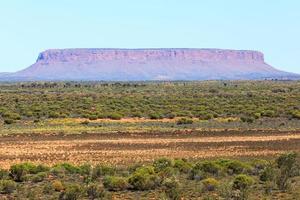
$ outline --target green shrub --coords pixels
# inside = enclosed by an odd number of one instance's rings
[[[249,123],[253,123],[255,119],[251,117],[243,117],[245,116],[241,117],[241,121],[244,122]]]
[[[174,168],[178,169],[179,171],[184,173],[188,173],[190,172],[192,168],[192,164],[182,159],[175,159],[174,162]]]
[[[61,177],[61,178],[65,176],[66,172],[67,172],[66,169],[60,166],[55,166],[50,169],[50,173],[55,176]]]
[[[34,172],[32,173],[36,174],[40,172],[47,172],[51,169],[49,167],[41,164],[40,164],[36,166]]]
[[[12,124],[16,123],[16,120],[10,119],[4,119],[4,123],[10,125],[8,124]]]
[[[82,189],[80,185],[76,184],[71,184],[73,185],[68,185],[65,190],[66,191],[61,192],[59,199],[64,200],[76,200],[80,198],[82,194]]]
[[[10,194],[13,193],[17,186],[17,185],[14,181],[10,180],[1,180],[0,183],[0,193],[6,194]]]
[[[181,199],[181,193],[179,181],[177,180],[173,177],[174,178],[168,178],[164,180],[162,184],[164,192],[168,198],[168,199],[173,200],[177,200]]]
[[[222,168],[219,164],[214,161],[202,161],[197,163],[196,163],[192,169],[191,169],[189,177],[194,180],[202,180],[206,178],[208,174],[215,175],[213,176],[218,176],[220,173],[222,169]]]
[[[168,167],[158,172],[158,175],[163,179],[167,178],[168,177],[176,176],[179,172],[179,170],[175,168],[171,167]]]
[[[232,187],[231,183],[224,181],[225,182],[221,182],[223,183],[219,185],[217,189],[218,189],[218,193],[221,198],[223,199],[230,200],[228,199],[233,199],[232,196],[233,198],[232,193]]]
[[[113,120],[118,120],[122,119],[122,115],[117,113],[113,113],[108,116],[108,117]]]
[[[160,185],[161,180],[157,174],[155,174],[153,167],[140,167],[129,177],[128,181],[132,188],[136,190],[146,190],[153,189]]]
[[[275,117],[276,115],[275,111],[271,110],[266,110],[262,112],[262,116],[269,117]]]
[[[53,181],[51,185],[52,185],[53,190],[57,191],[58,192],[62,191],[62,189],[63,191],[65,187],[64,186],[61,181],[57,180]]]
[[[258,171],[264,170],[266,167],[270,165],[270,163],[268,161],[259,159],[255,159],[255,160],[251,162],[251,166],[252,166]]]
[[[204,112],[199,112],[201,113],[197,114],[197,117],[201,120],[209,120],[214,118],[214,115],[210,113]]]
[[[176,114],[172,113],[168,113],[167,115],[166,113],[166,118],[170,119],[174,119],[176,116]]]
[[[251,170],[251,166],[243,162],[235,160],[230,160],[226,163],[225,163],[224,167],[226,167],[228,173],[231,174],[238,174],[245,173]]]
[[[162,186],[165,188],[175,188],[180,186],[178,185],[180,185],[178,180],[173,177],[172,178],[168,178],[163,181]]]
[[[20,120],[21,118],[20,114],[16,113],[12,113],[8,112],[7,113],[3,113],[2,116],[4,119],[16,120]]]
[[[184,118],[179,118],[181,119],[177,120],[176,124],[178,125],[182,125],[193,124],[193,120],[192,119]]]
[[[222,169],[222,168],[219,164],[214,161],[205,161],[197,163],[196,164],[193,168],[192,170],[196,170],[194,171],[200,170],[206,173],[212,174],[213,175],[218,176]]]
[[[212,178],[208,178],[201,181],[201,182],[203,186],[204,191],[215,191],[219,185],[219,181],[215,180],[217,179]]]
[[[253,115],[255,119],[257,119],[261,118],[261,113],[254,113]]]
[[[143,165],[139,163],[135,163],[137,164],[129,165],[130,166],[126,169],[128,169],[129,173],[133,173],[138,169],[142,167],[143,167]],[[153,170],[154,172],[154,169],[155,168],[151,167]]]
[[[278,157],[276,161],[277,166],[279,169],[279,174],[277,180],[277,184],[280,190],[286,190],[288,187],[290,182],[290,178],[294,177],[294,176],[298,175],[299,171],[299,163],[297,163],[297,157],[298,157],[297,153],[292,152],[290,153],[283,154]]]
[[[164,118],[159,114],[155,113],[151,113],[150,115],[149,113],[149,118],[152,119],[159,119]]]
[[[8,179],[9,177],[9,172],[7,170],[1,169],[0,170],[0,180]]]
[[[99,164],[95,166],[92,171],[92,175],[93,179],[100,178],[98,177],[105,176],[112,176],[116,174],[116,169],[114,167],[103,165],[99,165]]]
[[[60,117],[60,113],[58,112],[50,112],[48,116],[50,118],[59,118]]]
[[[276,172],[274,168],[272,167],[274,166],[269,165],[271,166],[267,166],[261,173],[259,177],[261,181],[267,182],[268,181],[274,181],[276,174]]]
[[[249,176],[244,174],[241,174],[236,176],[233,182],[233,189],[244,190],[249,189],[255,182],[253,178]]]
[[[52,184],[48,182],[43,186],[43,194],[52,194],[54,190]]]
[[[104,187],[111,191],[119,191],[126,190],[129,186],[126,178],[120,177],[110,176],[106,176],[103,181]]]
[[[63,163],[55,165],[52,169],[54,169],[54,171],[56,167],[56,170],[60,170],[64,170],[64,171],[69,173],[72,174],[80,173],[80,168],[68,163]]]
[[[89,200],[100,199],[101,199],[105,196],[105,192],[104,188],[98,185],[99,184],[92,183],[88,185],[86,190],[87,194]]]
[[[155,174],[155,168],[152,166],[141,166],[143,167],[138,167],[135,171],[135,173],[150,174]]]
[[[292,112],[292,117],[296,119],[300,119],[300,111],[296,111]]]
[[[80,166],[79,167],[79,171],[81,175],[88,175],[88,176],[92,174],[92,170],[93,170],[91,165],[89,164],[84,164]]]
[[[298,157],[297,153],[293,152],[289,153],[286,153],[279,156],[276,160],[276,161],[278,168],[283,168],[292,169],[296,166],[297,162],[297,155]]]
[[[49,175],[45,172],[41,172],[37,173],[37,174],[33,176],[31,180],[36,183],[39,182],[41,182]]]
[[[267,195],[271,195],[271,194],[273,190],[276,186],[274,181],[265,181],[264,186],[264,193]]]
[[[155,160],[153,164],[153,165],[155,172],[159,172],[162,171],[168,167],[173,167],[174,163],[173,164],[173,160],[165,158],[160,158],[156,160]]]
[[[86,117],[90,120],[97,120],[98,118],[98,116],[96,115],[89,115]]]
[[[48,170],[48,168],[44,168],[42,165],[36,166],[30,163],[25,163],[21,164],[18,164],[11,166],[10,171],[10,175],[15,181],[19,182],[23,181],[25,176],[29,174],[35,174],[41,172],[45,171],[43,170]]]

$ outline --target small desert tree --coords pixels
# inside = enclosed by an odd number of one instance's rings
[[[297,156],[299,156],[295,153],[293,152],[291,153],[287,153],[280,156],[276,161],[277,167],[278,165],[279,171],[277,181],[278,188],[282,190],[286,190],[288,187],[290,183],[290,178],[294,177],[299,171],[299,163],[297,163]]]

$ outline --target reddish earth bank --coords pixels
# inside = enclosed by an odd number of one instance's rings
[[[42,163],[51,165],[60,162],[69,162],[79,164],[87,162],[93,164],[101,163],[118,164],[131,164],[139,162],[151,161],[159,157],[182,158],[194,159],[224,157],[270,157],[288,151],[293,151],[300,152],[300,136],[299,132],[265,132],[261,131],[243,132],[230,132],[226,131],[222,132],[192,133],[194,132],[163,133],[145,133],[135,134],[129,133],[111,134],[86,134],[59,136],[52,135],[10,136],[0,138],[0,168],[7,168],[13,164],[21,162],[27,162]]]

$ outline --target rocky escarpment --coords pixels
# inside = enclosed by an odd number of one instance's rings
[[[37,62],[42,62],[46,63],[55,62],[72,62],[97,61],[134,60],[144,61],[177,59],[178,60],[200,60],[213,61],[236,60],[241,60],[251,62],[264,62],[264,57],[262,53],[255,51],[240,51],[230,50],[208,49],[67,49],[65,50],[50,50],[40,53]]]
[[[285,77],[292,74],[279,71],[265,63],[263,54],[256,51],[234,50],[208,49],[57,49],[41,52],[35,64],[13,75],[17,77],[23,77],[40,80],[94,80],[117,81],[161,80],[197,80],[220,79],[255,79]]]

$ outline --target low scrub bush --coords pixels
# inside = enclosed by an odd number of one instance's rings
[[[40,172],[38,173],[31,178],[32,181],[36,183],[38,182],[42,182],[48,175],[48,173],[44,172]]]
[[[167,113],[165,117],[169,119],[173,119],[177,116],[176,115],[175,113],[168,113],[168,115]]]
[[[92,120],[97,120],[98,118],[98,116],[96,115],[89,115],[85,117],[88,118],[88,119],[94,121]]]
[[[4,119],[4,124],[9,124],[7,125],[12,124],[16,123],[16,120],[10,119]]]
[[[114,167],[103,165],[99,165],[99,164],[95,166],[92,171],[92,178],[94,179],[104,176],[112,176],[116,174],[116,169]]]
[[[249,176],[244,174],[241,174],[236,176],[233,182],[233,189],[244,190],[249,189],[255,182],[253,178]]]
[[[109,190],[112,191],[120,191],[125,190],[129,187],[127,179],[122,177],[110,176],[106,176],[103,181],[104,187]]]
[[[181,195],[180,184],[178,180],[173,177],[174,178],[168,178],[164,180],[162,184],[164,192],[166,195],[168,199],[173,200],[177,200],[181,199]]]
[[[0,170],[0,180],[4,180],[9,178],[9,172],[7,170],[1,169]]]
[[[6,112],[8,113],[3,113],[2,116],[4,119],[17,120],[21,120],[21,118],[20,114],[16,113]]]
[[[162,179],[166,179],[165,178],[174,176],[178,175],[179,171],[178,169],[172,167],[168,167],[166,168],[165,168],[157,173]]]
[[[297,161],[298,156],[296,153],[292,152],[293,153],[289,153],[283,154],[277,158],[276,163],[279,170],[279,172],[277,180],[277,184],[279,189],[284,190],[288,189],[288,188],[290,184],[290,179],[295,176],[298,175],[299,175],[299,171],[300,169],[299,164]]]
[[[60,117],[60,113],[58,112],[50,112],[48,116],[50,118],[59,118]]]
[[[206,191],[215,191],[219,185],[219,181],[218,181],[214,178],[208,178],[201,181],[201,182],[203,186],[203,190]]]
[[[115,113],[113,113],[111,114],[107,117],[113,120],[121,120],[123,116],[121,114]]]
[[[214,115],[210,113],[204,112],[199,112],[201,113],[197,114],[197,117],[201,120],[209,120],[214,118]]]
[[[184,173],[188,173],[190,172],[192,168],[192,164],[187,161],[183,159],[175,159],[174,162],[174,168],[178,169],[180,172]]]
[[[72,185],[68,185],[64,191],[62,191],[59,197],[60,200],[75,200],[80,199],[80,198],[82,195],[82,189],[80,185],[76,184],[70,184]]]
[[[99,185],[95,183],[92,183],[88,185],[86,189],[86,192],[89,200],[100,199],[101,199],[105,196],[105,192],[104,188]]]
[[[150,115],[149,113],[149,118],[152,119],[161,119],[164,117],[160,114],[156,113],[151,113]]]
[[[80,168],[68,163],[60,163],[62,164],[58,164],[53,167],[52,170],[53,171],[57,170],[58,171],[65,171],[67,173],[73,174],[80,173]]]
[[[275,117],[276,117],[276,112],[272,110],[267,110],[263,111],[261,115],[265,117],[272,117],[270,118]]]
[[[250,164],[236,160],[222,159],[220,159],[214,162],[217,164],[221,167],[223,171],[228,173],[229,175],[245,173],[250,173],[253,167]]]
[[[229,160],[226,162],[224,162],[222,166],[224,166],[228,174],[232,175],[233,174],[238,174],[250,172],[252,168],[251,167],[250,165],[244,162],[243,162],[236,160]]]
[[[300,111],[296,111],[292,112],[292,117],[296,119],[300,119]]]
[[[256,159],[249,164],[254,168],[253,171],[254,169],[254,174],[256,175],[270,165],[270,163],[268,161],[259,159]]]
[[[81,175],[89,175],[87,176],[91,175],[93,170],[91,165],[89,164],[86,164],[79,166],[79,171]]]
[[[19,182],[24,181],[25,176],[29,174],[36,174],[40,172],[44,172],[49,170],[49,168],[42,165],[39,165],[37,166],[30,163],[24,163],[22,164],[18,164],[11,166],[10,171],[10,175],[15,181]]]
[[[62,189],[63,191],[65,187],[64,186],[61,181],[57,180],[56,180],[52,182],[52,186],[53,190],[54,190],[58,192],[62,191]]]
[[[160,158],[156,160],[155,160],[153,164],[153,165],[155,172],[159,172],[164,170],[165,169],[169,167],[173,167],[174,163],[173,160],[166,158]]]
[[[132,188],[136,190],[148,190],[153,189],[160,185],[161,181],[161,179],[154,171],[154,169],[155,168],[147,166],[149,167],[141,167],[137,169],[136,170],[129,178],[128,181]]]
[[[222,168],[217,162],[213,161],[205,161],[197,163],[196,164],[193,168],[192,170],[195,171],[199,171],[199,170],[204,172],[207,173],[217,176],[219,175],[222,170]]]
[[[49,183],[49,182],[45,184],[42,189],[43,194],[51,194],[55,191],[54,190],[51,183]]]
[[[242,122],[251,123],[252,123],[256,120],[252,117],[246,117],[244,116],[240,118]]]
[[[182,118],[178,120],[177,120],[176,124],[178,125],[182,125],[193,124],[193,120],[191,119],[186,118]]]
[[[14,181],[10,180],[1,180],[0,183],[0,193],[5,194],[9,194],[13,193],[16,189],[17,188],[17,184]]]
[[[220,182],[222,183],[218,185],[218,192],[219,196],[223,199],[229,200],[233,199],[232,192],[233,190],[231,182],[229,182],[223,181],[225,182]]]
[[[274,181],[274,180],[276,176],[276,172],[273,166],[269,165],[270,166],[265,167],[264,171],[263,169],[259,177],[261,181],[267,182],[268,181]]]

